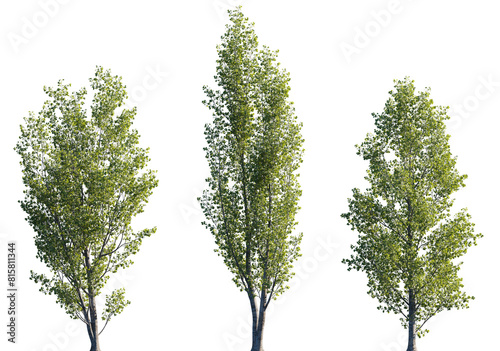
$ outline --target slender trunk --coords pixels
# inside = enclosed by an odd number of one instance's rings
[[[250,300],[252,315],[252,344],[251,351],[263,351],[263,333],[265,322],[265,316],[266,308],[265,304],[266,298],[266,292],[262,290],[260,302],[258,308],[253,294],[248,294]]]
[[[265,287],[262,287],[260,295],[260,301],[258,315],[258,319],[257,328],[254,330],[252,347],[252,351],[263,351],[263,335],[265,320],[267,293]],[[266,261],[264,269],[264,273],[263,280],[266,281],[267,279],[267,256]]]
[[[413,272],[410,271],[409,287],[408,303],[409,309],[408,340],[408,344],[407,351],[417,351],[416,344],[416,303],[414,286],[413,277]],[[411,226],[412,219],[413,215],[413,211],[410,200],[408,197],[406,200],[408,208],[408,223],[407,232],[408,238],[409,252],[412,252],[413,242],[413,234]]]
[[[245,167],[244,155],[242,152],[240,156],[240,161],[242,172],[242,177],[243,179],[241,183],[243,193],[243,197],[245,218],[245,234],[246,250],[245,254],[246,254],[245,260],[246,264],[246,273],[247,277],[251,278],[252,254],[251,248],[252,246],[252,236],[251,229],[249,224],[250,218],[249,213],[249,209],[247,193],[247,183]],[[251,286],[248,287],[251,289]]]
[[[263,335],[265,322],[266,312],[266,302],[268,297],[267,292],[264,285],[261,290],[260,298],[258,321],[256,330],[254,330],[252,347],[251,351],[263,351]],[[267,283],[268,277],[268,271],[269,249],[269,241],[266,244],[266,250],[264,262],[263,278],[263,282]],[[271,219],[272,191],[271,185],[269,185],[269,218],[268,225],[270,229],[272,224]]]
[[[250,219],[246,185],[246,176],[244,154],[241,152],[240,159],[243,179],[242,184],[245,219],[245,234],[246,250],[245,254],[246,262],[245,272],[247,277],[251,278],[252,273],[251,269],[252,263],[252,235],[249,223]],[[251,351],[261,351],[262,332],[261,329],[261,309],[257,310],[257,308],[253,291],[253,287],[251,283],[248,284],[248,296],[250,301],[252,314],[252,347]]]
[[[409,320],[408,333],[409,331],[408,340],[408,344],[407,351],[417,351],[416,342],[416,325],[415,321],[416,307],[416,303],[413,289],[409,289]]]
[[[254,346],[256,342],[256,338],[258,326],[258,313],[255,301],[255,297],[250,293],[248,293],[249,298],[251,306],[252,318],[252,351],[254,350]]]
[[[264,304],[265,300],[265,298],[260,300],[261,301],[259,309],[259,317],[257,329],[255,337],[255,343],[252,350],[255,351],[263,351],[263,336],[265,321],[265,315],[266,313]]]
[[[91,273],[92,273],[91,269],[90,256],[89,249],[87,248],[84,253],[85,259],[85,263],[87,270],[88,295],[89,303],[90,325],[87,325],[87,329],[91,343],[91,347],[90,351],[101,351],[99,343],[99,336],[98,321],[95,296],[92,284]]]
[[[265,314],[266,314],[265,310],[262,306],[258,312],[258,319],[257,323],[256,328],[253,329],[252,346],[251,351],[263,351],[263,336],[265,321]]]
[[[89,335],[91,343],[91,347],[90,351],[101,351],[99,343],[98,319],[97,317],[96,304],[95,296],[91,296],[93,297],[89,299],[89,308],[91,320],[91,322],[90,326],[88,326]]]

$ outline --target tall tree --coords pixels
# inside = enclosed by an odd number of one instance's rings
[[[31,279],[41,284],[40,292],[57,295],[57,301],[73,319],[79,319],[85,323],[91,343],[91,351],[100,351],[99,335],[112,317],[119,314],[130,302],[125,299],[123,287],[106,296],[101,317],[105,324],[99,332],[98,325],[98,309],[96,299],[111,274],[129,266],[132,262],[130,256],[137,253],[144,238],[155,232],[156,228],[134,232],[131,227],[131,219],[142,210],[157,182],[153,171],[144,169],[149,159],[148,150],[138,146],[139,138],[138,131],[130,128],[137,111],[121,108],[127,95],[120,78],[97,66],[94,78],[89,79],[94,93],[89,117],[84,107],[86,88],[70,93],[69,86],[59,81],[57,88],[43,88],[49,98],[38,115],[30,113],[21,127],[21,134],[15,149],[22,159],[23,181],[26,187],[24,200],[19,202],[27,215],[26,219],[36,232],[37,257],[51,270],[52,276],[31,272]]]
[[[229,12],[231,22],[222,38],[222,44],[217,47],[218,55],[215,80],[220,90],[203,87],[208,99],[203,102],[213,113],[213,122],[205,126],[205,136],[208,145],[205,149],[211,173],[207,180],[209,187],[200,200],[207,221],[203,223],[212,233],[218,246],[216,250],[234,276],[233,281],[249,298],[253,320],[252,351],[261,351],[266,310],[271,300],[285,291],[287,281],[292,277],[291,266],[299,255],[299,245],[303,234],[293,235],[300,191],[296,172],[302,160],[303,140],[300,133],[301,125],[297,121],[292,104],[288,100],[290,75],[278,67],[277,52],[264,47],[258,50],[258,41],[253,26],[239,9]]]
[[[469,300],[475,298],[462,292],[463,284],[458,272],[462,263],[456,261],[483,235],[475,233],[469,215],[464,208],[453,216],[450,212],[453,204],[452,193],[464,186],[465,175],[460,175],[455,167],[457,157],[452,157],[448,141],[450,136],[446,134],[444,121],[448,119],[445,107],[434,106],[428,89],[416,94],[413,82],[407,78],[402,81],[395,81],[395,90],[389,92],[390,96],[382,113],[372,115],[375,120],[375,134],[368,134],[362,145],[356,145],[358,155],[369,161],[366,179],[371,186],[363,193],[357,188],[353,189],[353,198],[349,200],[349,212],[342,215],[359,235],[357,244],[352,246],[354,253],[350,258],[342,261],[348,265],[348,270],[354,269],[364,271],[368,277],[368,294],[380,302],[379,310],[400,314],[402,325],[409,330],[407,351],[416,351],[416,336],[422,336],[428,331],[423,327],[431,317],[446,309],[468,307]]]

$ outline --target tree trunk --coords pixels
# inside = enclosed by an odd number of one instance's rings
[[[259,314],[259,318],[257,328],[253,330],[252,346],[251,351],[263,351],[263,335],[265,320],[265,311],[260,311]]]
[[[101,351],[99,343],[99,336],[98,321],[95,295],[93,289],[91,275],[92,271],[91,269],[89,249],[88,248],[84,251],[85,263],[87,270],[88,293],[89,303],[90,325],[87,325],[87,329],[91,343],[91,347],[90,351]]]
[[[94,296],[91,296],[93,297],[89,299],[91,323],[89,327],[88,326],[89,335],[91,342],[91,347],[90,351],[101,351],[99,343],[99,338],[98,321],[96,307],[96,301]]]
[[[263,332],[264,330],[266,309],[265,307],[266,295],[265,291],[262,291],[261,296],[259,307],[258,314],[257,324],[253,330],[252,346],[251,351],[263,351]],[[257,314],[255,312],[255,317]]]
[[[416,326],[415,321],[416,307],[416,303],[413,289],[409,289],[409,323],[408,330],[409,334],[408,339],[408,344],[407,351],[417,351],[416,342]]]
[[[252,344],[251,351],[263,351],[263,333],[265,318],[265,311],[261,302],[260,306],[258,311],[254,300],[250,299],[251,303],[252,315]]]
[[[266,314],[265,310],[261,310],[259,313],[259,320],[257,329],[255,337],[255,343],[252,348],[252,351],[263,351],[263,337],[265,321],[265,314]]]
[[[256,342],[256,332],[258,328],[258,314],[257,307],[255,302],[255,298],[252,293],[248,292],[247,291],[250,302],[252,315],[252,347],[251,351],[255,350],[254,349],[254,346]]]

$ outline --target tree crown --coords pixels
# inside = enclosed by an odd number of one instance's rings
[[[94,78],[89,79],[94,93],[89,115],[84,108],[86,88],[70,93],[69,85],[60,80],[56,88],[44,87],[44,91],[49,97],[39,114],[30,113],[21,127],[21,134],[15,149],[21,157],[25,198],[20,203],[27,216],[27,220],[36,233],[35,240],[37,256],[53,273],[52,277],[31,272],[31,279],[41,284],[41,291],[47,294],[56,294],[58,303],[74,318],[79,318],[88,324],[89,298],[99,295],[110,274],[133,263],[129,257],[137,253],[144,238],[155,232],[156,228],[134,232],[131,227],[131,219],[142,211],[158,182],[153,171],[144,169],[149,161],[148,150],[138,146],[139,136],[137,130],[131,128],[137,109],[120,109],[127,97],[121,78],[97,66]],[[129,302],[124,299],[123,289],[117,289],[107,296],[102,318],[108,321],[114,315],[119,314]]]
[[[447,108],[433,105],[429,89],[416,94],[413,82],[407,78],[401,81],[395,81],[395,89],[389,92],[390,96],[382,113],[372,114],[375,120],[375,132],[367,135],[363,143],[357,146],[357,154],[370,162],[365,178],[371,186],[363,193],[357,188],[353,189],[353,198],[349,199],[349,212],[342,214],[352,229],[359,232],[358,243],[352,246],[354,253],[349,259],[343,259],[350,269],[363,270],[368,276],[369,294],[380,301],[380,310],[402,314],[402,323],[406,328],[410,316],[408,312],[410,290],[417,300],[415,317],[418,322],[419,336],[426,332],[423,326],[429,318],[444,309],[467,307],[471,297],[462,292],[462,280],[457,274],[461,263],[454,260],[466,253],[469,247],[476,244],[476,239],[483,235],[474,233],[469,213],[464,208],[452,218],[451,209],[453,204],[452,193],[464,186],[465,175],[460,175],[456,169],[456,157],[452,156],[448,142],[450,136],[446,134],[444,121],[448,119]]]

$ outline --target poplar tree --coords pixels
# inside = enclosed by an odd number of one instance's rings
[[[466,175],[461,175],[456,168],[456,157],[452,157],[444,122],[448,119],[447,108],[434,105],[428,88],[423,92],[416,93],[413,81],[407,78],[402,81],[395,81],[395,89],[389,92],[390,96],[382,113],[372,115],[375,120],[375,132],[368,135],[361,145],[356,145],[358,154],[369,162],[366,179],[370,186],[364,193],[356,187],[349,202],[349,212],[342,214],[352,229],[359,233],[357,244],[352,246],[354,254],[342,261],[351,269],[364,271],[368,278],[368,294],[380,302],[379,309],[385,312],[399,314],[403,326],[408,329],[408,351],[416,351],[416,338],[424,335],[428,330],[424,328],[428,320],[443,310],[466,308],[473,297],[462,291],[463,283],[458,274],[462,262],[457,260],[483,235],[474,233],[474,225],[466,209],[462,209],[453,215],[451,211],[454,200],[451,196],[454,192],[465,186]]]
[[[302,160],[302,150],[301,124],[297,122],[292,104],[289,100],[289,74],[277,64],[277,52],[265,47],[259,49],[253,23],[249,23],[239,9],[229,12],[231,22],[222,38],[222,44],[217,47],[218,55],[215,80],[219,90],[203,87],[208,99],[202,102],[213,112],[213,121],[205,126],[206,155],[210,168],[210,176],[207,180],[209,186],[200,200],[202,208],[207,220],[203,223],[213,234],[218,248],[216,252],[221,256],[234,277],[233,282],[248,295],[252,314],[252,351],[261,351],[266,310],[271,300],[285,291],[287,282],[292,276],[292,265],[299,255],[299,244],[303,234],[293,235],[300,191],[297,170]]]
[[[30,113],[21,127],[21,134],[15,149],[21,157],[25,198],[20,203],[27,216],[27,220],[36,233],[35,240],[37,256],[48,268],[51,274],[41,274],[31,271],[31,279],[40,284],[40,292],[57,296],[57,302],[74,319],[79,319],[85,323],[91,344],[91,351],[100,351],[99,335],[113,316],[120,314],[129,301],[125,299],[124,288],[117,289],[105,297],[105,303],[100,316],[104,324],[99,331],[99,315],[96,300],[111,274],[132,264],[130,257],[138,252],[143,239],[155,232],[156,228],[133,231],[130,220],[142,210],[157,183],[153,170],[144,170],[148,161],[148,150],[138,146],[139,133],[131,128],[137,109],[122,109],[127,94],[120,78],[97,66],[94,78],[90,79],[93,95],[90,113],[84,108],[86,88],[70,93],[69,85],[60,80],[56,88],[44,87],[44,91],[49,97],[39,114]]]

